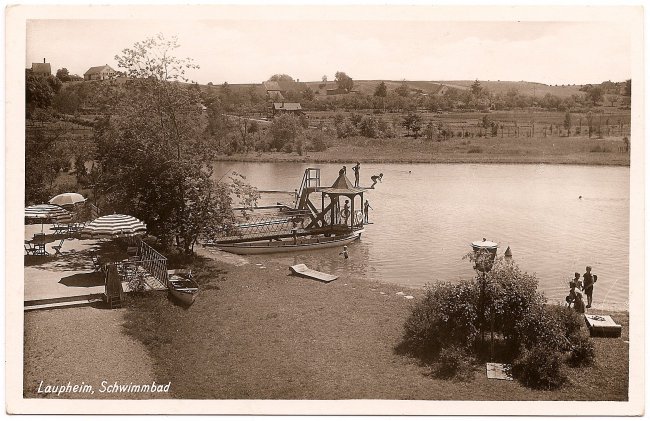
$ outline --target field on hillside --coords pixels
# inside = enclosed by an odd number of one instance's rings
[[[579,90],[584,85],[548,85],[534,82],[518,81],[480,81],[481,86],[486,89],[495,94],[506,94],[510,89],[515,89],[521,94],[533,96],[540,98],[548,93],[563,98],[568,97],[574,94],[585,94]],[[449,81],[439,82],[450,86],[468,89],[475,81],[462,80],[458,81]]]
[[[500,137],[544,137],[556,135],[561,136],[581,136],[588,133],[588,115],[584,113],[572,113],[570,133],[564,128],[565,113],[559,112],[522,110],[513,111],[493,111],[488,113],[478,112],[445,112],[441,113],[421,112],[423,130],[430,121],[438,128],[453,132],[454,136],[471,137],[478,135],[484,135],[492,130],[490,125],[493,121],[497,126],[496,135]],[[613,107],[602,107],[602,113],[592,115],[592,131],[593,137],[597,137],[598,127],[604,137],[617,136],[621,137],[630,135],[630,112]],[[351,113],[342,111],[312,111],[306,112],[312,127],[325,127],[329,130],[335,131],[334,118],[338,113],[349,117]],[[376,114],[368,112],[355,112],[358,114],[371,115],[375,118],[390,122],[395,126],[397,136],[407,136],[407,131],[401,126],[404,119],[404,113],[386,113]],[[486,118],[487,128],[482,122]]]

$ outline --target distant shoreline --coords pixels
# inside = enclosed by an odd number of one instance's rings
[[[309,155],[299,156],[295,154],[287,155],[283,157],[281,156],[274,157],[266,156],[244,156],[234,155],[226,157],[222,157],[214,160],[216,162],[240,162],[263,163],[296,162],[294,163],[335,163],[344,164],[356,161],[363,163],[377,164],[381,163],[386,164],[502,164],[525,165],[566,165],[599,166],[630,167],[630,163],[620,162],[583,162],[568,160],[555,159],[533,160],[526,160],[514,158],[500,158],[488,160],[480,160],[465,159],[458,157],[428,159],[388,158],[387,159],[355,157],[350,159],[338,158],[315,158]],[[262,155],[268,155],[268,153]]]

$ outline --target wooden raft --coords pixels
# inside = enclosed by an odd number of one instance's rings
[[[330,282],[335,280],[339,277],[337,276],[317,271],[310,269],[304,264],[299,264],[290,267],[291,272],[295,275],[299,276],[318,280],[324,282]]]
[[[598,336],[601,337],[621,337],[622,326],[615,323],[611,316],[605,315],[585,315],[585,321],[592,337]]]

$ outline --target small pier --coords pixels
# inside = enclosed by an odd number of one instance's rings
[[[247,241],[280,240],[284,238],[318,235],[335,235],[363,229],[363,195],[366,189],[353,186],[342,169],[332,186],[321,186],[320,168],[307,168],[304,173],[300,187],[295,193],[293,204],[279,203],[275,205],[257,207],[253,209],[234,209],[250,212],[233,226],[218,233],[214,238],[206,239],[204,245],[230,244]]]

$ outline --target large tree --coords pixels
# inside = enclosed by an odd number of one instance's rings
[[[182,83],[188,81],[187,72],[199,67],[190,59],[178,59],[173,53],[179,46],[176,38],[167,39],[160,33],[123,50],[115,59],[131,80],[129,89],[113,92],[112,114],[97,126],[98,156],[102,177],[99,187],[105,197],[108,210],[122,211],[141,218],[147,223],[148,230],[168,245],[174,243],[185,252],[191,252],[199,236],[208,235],[214,227],[227,227],[233,223],[232,198],[238,193],[247,200],[255,195],[253,190],[241,191],[237,184],[213,180],[210,149],[203,135],[205,129],[198,90]]]
[[[344,72],[340,71],[337,71],[335,75],[335,81],[340,89],[343,89],[349,92],[352,90],[354,84],[353,79]]]
[[[293,82],[294,80],[290,75],[284,74],[274,74],[267,80],[272,81],[284,81]]]
[[[60,81],[65,82],[72,80],[70,78],[69,72],[67,68],[60,68],[62,69],[58,69],[56,73],[56,76]]]

